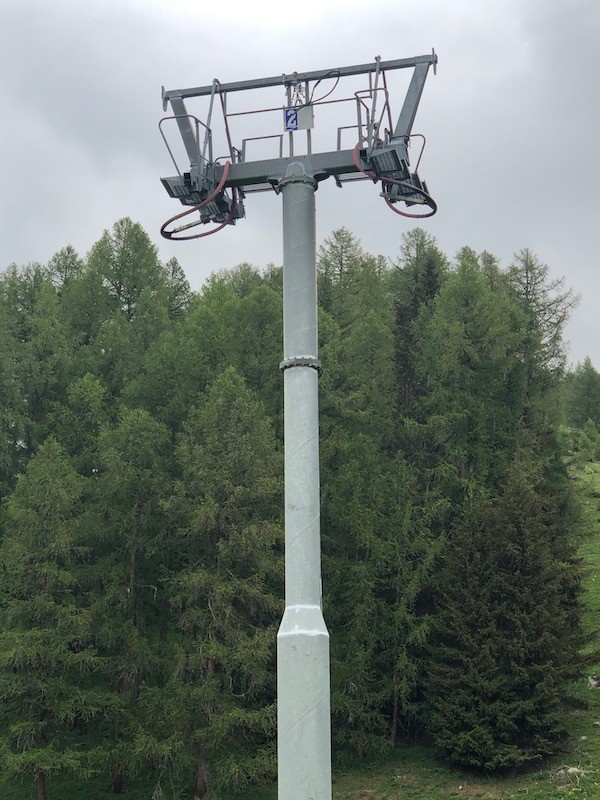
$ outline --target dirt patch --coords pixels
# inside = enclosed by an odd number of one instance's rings
[[[352,794],[353,800],[378,800],[384,795],[380,792],[376,792],[371,789],[364,788],[357,790]]]
[[[397,773],[395,777],[399,784],[406,786],[415,786],[422,782],[422,777],[415,773]]]
[[[499,789],[493,789],[475,784],[465,783],[443,791],[448,796],[470,798],[476,798],[479,800],[502,800],[502,796]]]
[[[455,800],[462,798],[466,800],[504,800],[499,788],[494,788],[471,782],[465,782],[437,789],[434,791],[442,793],[438,796],[451,797]],[[385,797],[392,798],[397,794],[397,800],[402,800],[402,789],[410,787],[417,787],[423,784],[423,777],[417,773],[408,772],[406,773],[396,773],[395,777],[398,788],[385,791],[363,788],[355,790],[348,795],[353,800],[380,800]]]

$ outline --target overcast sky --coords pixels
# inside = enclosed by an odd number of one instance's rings
[[[495,253],[507,267],[516,251],[528,247],[583,298],[567,331],[572,363],[589,355],[600,370],[600,217],[598,147],[600,124],[600,3],[596,0],[413,0],[381,0],[377,3],[352,0],[305,0],[295,3],[230,0],[224,4],[201,0],[3,0],[0,9],[1,105],[0,270],[12,263],[47,262],[58,249],[71,243],[82,256],[119,217],[128,216],[144,225],[164,260],[176,255],[196,289],[210,272],[248,261],[260,267],[281,261],[281,199],[271,193],[249,196],[246,206],[247,219],[206,240],[178,244],[160,239],[160,224],[182,208],[165,194],[158,178],[174,172],[156,126],[163,115],[160,90],[209,84],[215,76],[224,82],[370,62],[378,54],[385,60],[438,52],[438,75],[428,77],[413,131],[425,133],[428,143],[419,171],[439,204],[438,215],[422,223],[449,256],[465,245]],[[317,236],[320,241],[338,227],[347,226],[370,252],[396,259],[402,234],[412,224],[389,211],[372,185],[364,182],[339,190],[330,179],[317,192]],[[399,112],[404,95],[392,99],[392,111]]]

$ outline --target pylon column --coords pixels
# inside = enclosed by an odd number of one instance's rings
[[[321,587],[318,406],[318,345],[316,267],[315,202],[316,180],[306,173],[301,163],[293,161],[279,184],[283,198],[283,263],[284,375],[285,521],[285,610],[277,639],[278,726],[278,800],[331,800],[331,767],[329,637],[322,613]]]

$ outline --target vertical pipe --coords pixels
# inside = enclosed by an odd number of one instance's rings
[[[289,155],[291,158],[294,154],[294,141],[293,132],[291,129],[288,133],[289,145]],[[289,109],[292,104],[292,94],[291,85],[288,84],[286,88],[287,106]]]
[[[314,178],[306,174],[301,164],[293,162],[280,184],[283,197],[284,284],[284,405],[285,486],[285,611],[277,637],[278,675],[278,800],[331,800],[330,696],[329,681],[329,637],[322,614],[321,587],[319,505],[318,392],[316,263]]]

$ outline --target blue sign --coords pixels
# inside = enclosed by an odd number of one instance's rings
[[[285,108],[284,111],[285,131],[291,131],[298,130],[298,108]]]

